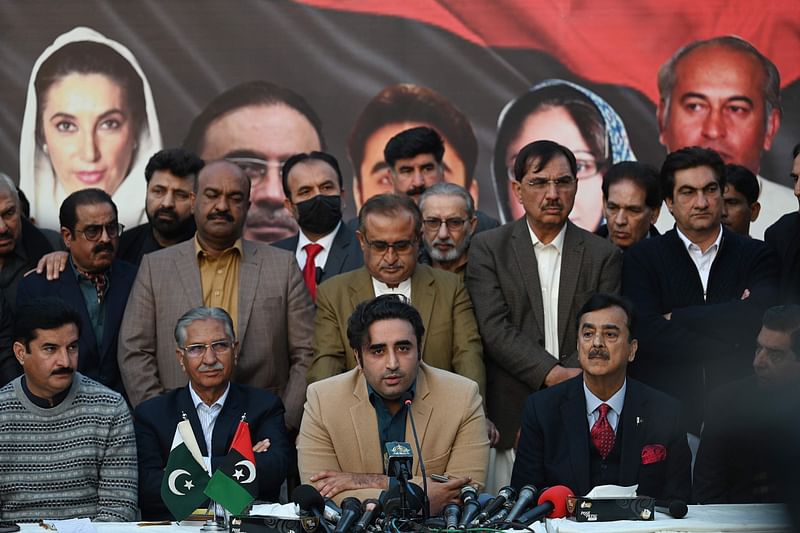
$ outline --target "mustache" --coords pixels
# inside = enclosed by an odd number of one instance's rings
[[[441,239],[437,237],[432,241],[432,245],[434,246],[439,245],[444,245],[455,246],[455,243],[451,238]]]
[[[92,253],[96,254],[108,251],[109,252],[114,253],[114,245],[110,242],[106,242],[104,243],[100,243],[92,248]]]
[[[0,238],[5,239],[13,239],[14,237],[12,233],[9,229],[4,230],[6,231],[0,232]]]
[[[211,213],[208,217],[209,220],[221,219],[225,220],[229,222],[233,222],[233,217],[229,212],[225,211],[223,212],[217,212]]]
[[[158,208],[154,213],[154,216],[157,217],[160,215],[164,215],[177,220],[178,216],[177,211],[173,208],[170,207]]]
[[[224,365],[219,361],[218,361],[211,365],[209,365],[201,364],[198,368],[199,373],[200,372],[205,372],[219,370],[224,370]]]
[[[606,358],[606,359],[610,357],[608,352],[606,350],[602,349],[591,349],[588,354],[590,358],[593,357],[599,357]]]
[[[409,196],[415,196],[423,194],[427,189],[424,185],[421,185],[413,187],[405,192]]]
[[[74,374],[74,369],[70,367],[60,367],[51,372],[51,375],[70,375]]]

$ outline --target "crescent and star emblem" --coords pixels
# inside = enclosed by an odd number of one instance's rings
[[[243,460],[236,463],[235,466],[236,467],[242,466],[243,468],[235,468],[233,476],[239,483],[244,484],[252,483],[255,479],[256,474],[254,465],[251,461],[247,460]],[[244,471],[246,467],[248,472],[246,478],[242,482],[241,478],[245,476]]]
[[[178,478],[184,475],[191,476],[190,472],[186,470],[182,469],[177,469],[170,473],[168,480],[168,485],[169,489],[172,493],[183,497],[185,493],[179,491],[177,487]],[[190,477],[183,483],[183,487],[188,491],[195,487]]]

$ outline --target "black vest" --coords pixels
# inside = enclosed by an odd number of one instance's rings
[[[623,425],[621,415],[618,424],[613,448],[605,460],[601,458],[590,437],[589,449],[590,457],[590,481],[592,487],[611,484],[615,485],[619,485]]]

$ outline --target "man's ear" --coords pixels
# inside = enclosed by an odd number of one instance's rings
[[[761,207],[760,202],[757,201],[750,207],[751,211],[751,216],[750,221],[754,223],[757,219],[760,213]]]
[[[657,107],[657,120],[659,131],[659,143],[666,147],[665,134],[666,123],[665,123],[667,115],[666,102],[660,98]]]
[[[781,124],[781,114],[779,110],[773,109],[767,119],[767,125],[764,138],[763,148],[764,152],[770,150],[771,146]]]
[[[358,350],[356,350],[354,349],[353,351],[357,366],[361,369],[363,370],[363,366],[362,365],[360,356]]]
[[[24,366],[24,355],[27,351],[23,343],[14,341],[12,349],[16,359],[21,366]]]

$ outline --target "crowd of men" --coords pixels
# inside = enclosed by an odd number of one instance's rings
[[[220,465],[244,416],[251,426],[259,500],[277,501],[282,483],[312,483],[325,498],[370,497],[394,486],[382,456],[388,442],[412,441],[409,413],[413,413],[428,477],[428,494],[434,514],[456,498],[466,483],[493,492],[502,486],[566,484],[581,495],[601,484],[638,485],[641,495],[706,503],[777,502],[791,452],[772,444],[796,441],[796,426],[776,415],[794,403],[800,370],[800,211],[786,213],[766,231],[766,243],[748,236],[749,224],[763,217],[757,156],[768,147],[780,122],[780,108],[769,92],[770,69],[752,70],[761,94],[745,96],[703,89],[710,80],[684,73],[705,55],[746,55],[749,67],[768,61],[756,52],[719,40],[680,51],[661,71],[659,119],[668,153],[660,169],[631,160],[608,167],[602,184],[604,223],[595,236],[569,221],[578,186],[578,164],[571,150],[552,141],[534,141],[520,150],[513,167],[513,193],[526,214],[502,226],[474,207],[474,161],[445,164],[462,143],[417,120],[362,125],[363,136],[384,135],[380,164],[363,148],[356,171],[358,218],[343,221],[344,180],[337,160],[325,150],[319,119],[300,97],[285,89],[254,82],[231,90],[194,121],[184,147],[159,151],[147,164],[146,224],[126,231],[118,221],[116,204],[102,189],[83,189],[66,197],[59,214],[64,251],[52,251],[48,238],[28,221],[15,183],[0,180],[0,518],[20,521],[85,516],[108,521],[171,518],[159,494],[177,423],[188,417],[208,470]],[[367,198],[364,190],[379,169],[388,168],[392,190]],[[791,175],[800,201],[800,145],[794,148]],[[666,207],[676,224],[661,235],[655,224]],[[244,132],[236,122],[263,117],[263,129]],[[411,481],[422,484],[422,465],[415,461]],[[250,239],[265,233],[274,237],[273,246]]]

